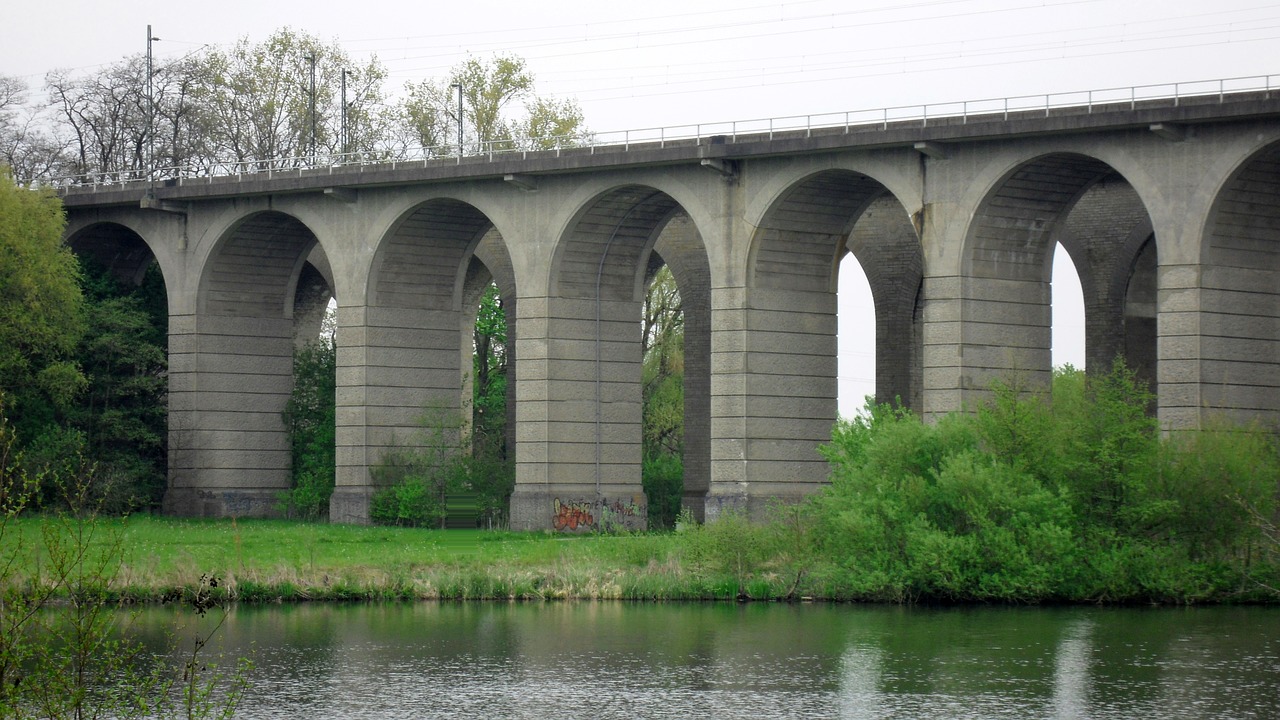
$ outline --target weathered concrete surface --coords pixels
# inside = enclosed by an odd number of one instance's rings
[[[266,515],[288,480],[288,445],[280,415],[291,384],[290,354],[310,308],[330,293],[338,299],[338,485],[330,510],[335,521],[367,522],[374,468],[396,447],[419,442],[424,413],[445,417],[463,411],[476,289],[491,278],[500,287],[513,329],[512,438],[518,472],[512,514],[514,527],[570,529],[643,523],[645,501],[640,482],[640,302],[656,257],[673,268],[686,310],[686,504],[710,518],[732,508],[758,516],[773,499],[796,500],[823,485],[827,467],[815,448],[827,440],[836,411],[836,274],[841,256],[851,251],[868,274],[876,308],[877,399],[900,400],[930,418],[982,402],[991,379],[1014,372],[1041,383],[1050,375],[1050,264],[1055,243],[1062,242],[1082,275],[1090,368],[1123,354],[1158,390],[1158,415],[1165,428],[1195,427],[1214,414],[1280,423],[1280,100],[1248,95],[1188,101],[1174,108],[1142,105],[897,124],[609,149],[586,149],[501,158],[183,181],[155,190],[163,210],[140,208],[141,188],[67,192],[68,240],[76,250],[113,261],[124,275],[145,267],[148,248],[166,277],[170,308],[170,512],[199,515]]]

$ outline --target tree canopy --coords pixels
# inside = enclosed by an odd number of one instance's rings
[[[457,153],[459,122],[464,132],[464,151],[553,147],[584,133],[583,114],[575,101],[537,95],[534,76],[523,59],[513,55],[467,58],[443,78],[408,83],[394,99],[386,86],[387,70],[376,57],[358,63],[338,44],[285,26],[258,43],[246,37],[229,47],[217,47],[154,65],[149,97],[145,55],[132,55],[86,75],[55,69],[45,77],[43,102],[18,78],[0,76],[0,162],[7,162],[23,180],[88,173],[142,173],[176,167],[212,168],[227,163],[291,162],[299,165],[337,161],[347,154],[386,160],[415,156],[424,149],[439,156]],[[461,88],[462,116],[456,99]]]
[[[72,358],[84,329],[83,304],[77,259],[61,241],[65,220],[60,201],[48,191],[20,187],[6,168],[0,167],[0,391],[16,396],[20,402],[38,392],[59,405],[66,405],[85,385],[85,378]]]

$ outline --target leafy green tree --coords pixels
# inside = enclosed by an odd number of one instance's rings
[[[281,503],[286,514],[299,516],[306,519],[322,519],[328,517],[329,501],[335,486],[336,472],[336,345],[333,333],[322,333],[320,337],[294,352],[294,386],[285,408],[285,419],[291,441],[291,489],[282,495]]]
[[[76,352],[89,381],[86,390],[64,414],[68,426],[82,434],[85,452],[96,460],[102,511],[115,512],[158,507],[165,487],[167,432],[166,426],[167,310],[163,280],[158,267],[153,263],[138,286],[120,281],[103,268],[82,262],[83,289],[86,301],[87,329]]]
[[[1056,373],[1051,394],[1009,382],[997,384],[990,402],[979,413],[951,415],[930,426],[904,411],[876,405],[866,415],[838,423],[825,453],[832,463],[831,486],[812,502],[814,531],[822,556],[840,568],[834,579],[852,596],[900,601],[921,598],[968,600],[1201,600],[1275,587],[1276,557],[1265,541],[1266,524],[1256,521],[1274,512],[1276,487],[1280,486],[1280,451],[1273,435],[1254,429],[1228,426],[1161,437],[1146,411],[1150,391],[1119,363],[1109,373],[1090,377],[1069,367]]]
[[[642,481],[648,501],[650,526],[671,528],[680,509],[683,490],[683,465],[682,461],[684,424],[683,359],[683,308],[675,278],[667,267],[663,265],[654,276],[648,287],[644,303],[642,325],[642,382],[643,450]]]
[[[436,81],[426,80],[406,86],[406,97],[396,114],[408,134],[418,140],[423,147],[456,146],[458,124],[460,120],[465,134],[466,151],[522,148],[541,149],[545,144],[534,141],[548,133],[573,137],[583,132],[583,117],[576,101],[539,97],[535,91],[535,80],[522,58],[510,55],[500,55],[484,61],[473,57],[454,67],[446,80]],[[460,86],[463,100],[462,119],[458,117],[457,90]]]
[[[552,149],[560,145],[572,145],[584,134],[585,118],[576,100],[539,97],[526,105],[527,115],[524,119],[513,122],[513,135],[520,139],[523,146],[537,150]]]
[[[0,167],[0,390],[12,397],[15,416],[23,419],[22,433],[38,415],[48,418],[51,407],[65,407],[85,388],[86,380],[73,357],[85,327],[83,298],[78,282],[79,273],[76,258],[61,240],[65,221],[60,201],[50,192],[17,186],[8,170]]]
[[[473,339],[475,351],[473,357],[474,380],[472,384],[473,402],[472,434],[474,452],[492,452],[499,458],[507,458],[506,437],[506,399],[508,383],[507,322],[501,296],[497,286],[491,283],[479,305]]]
[[[514,488],[514,467],[507,443],[507,395],[509,375],[508,331],[506,313],[499,290],[495,284],[490,284],[479,305],[474,335],[473,367],[474,371],[470,455],[467,461],[467,490],[473,494],[482,520],[501,525],[507,516],[510,496]]]
[[[312,128],[314,123],[316,153],[325,153],[342,151],[341,127],[343,111],[340,87],[345,70],[348,85],[346,150],[369,150],[384,134],[380,126],[382,98],[380,87],[387,73],[376,58],[359,67],[339,45],[283,27],[258,44],[243,38],[230,50],[215,49],[209,53],[203,71],[207,76],[194,95],[206,115],[204,121],[211,154],[214,160],[261,161],[276,158],[304,158],[312,153]],[[313,66],[315,74],[314,115],[312,106],[311,81]]]

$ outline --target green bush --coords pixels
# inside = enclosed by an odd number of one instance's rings
[[[647,518],[649,530],[668,529],[673,527],[682,505],[683,485],[683,463],[680,455],[661,452],[651,453],[647,452],[643,458],[642,471],[642,485],[647,499]]]
[[[332,335],[326,334],[296,351],[294,357],[294,385],[284,413],[291,444],[291,488],[280,496],[281,509],[288,516],[310,519],[327,519],[336,476],[336,346]]]
[[[370,517],[377,524],[420,527],[445,527],[450,516],[450,497],[457,499],[454,511],[470,523],[501,527],[506,524],[510,495],[514,488],[514,469],[511,463],[500,457],[492,445],[472,442],[463,435],[461,424],[453,414],[441,411],[428,411],[423,417],[420,430],[412,445],[392,448],[373,470],[374,482],[381,487],[371,498]]]
[[[1010,382],[996,384],[990,401],[975,413],[951,415],[932,425],[921,423],[908,412],[886,406],[869,407],[864,415],[838,424],[823,451],[832,464],[831,485],[806,507],[813,523],[811,535],[827,581],[858,597],[879,599],[1185,601],[1256,595],[1275,572],[1277,547],[1264,538],[1265,520],[1273,516],[1280,473],[1276,437],[1260,429],[1222,426],[1161,437],[1156,421],[1147,414],[1151,394],[1121,363],[1108,373],[1092,376],[1067,368],[1055,373],[1051,394]]]

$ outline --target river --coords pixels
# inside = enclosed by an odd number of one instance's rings
[[[606,602],[407,604],[313,604],[236,608],[221,628],[212,652],[251,656],[256,666],[238,718],[687,718],[691,717],[926,718],[1280,718],[1280,608],[1195,608],[1161,609],[961,607],[947,608],[811,604],[649,604]],[[136,627],[156,643],[175,616],[167,609],[146,610]]]

